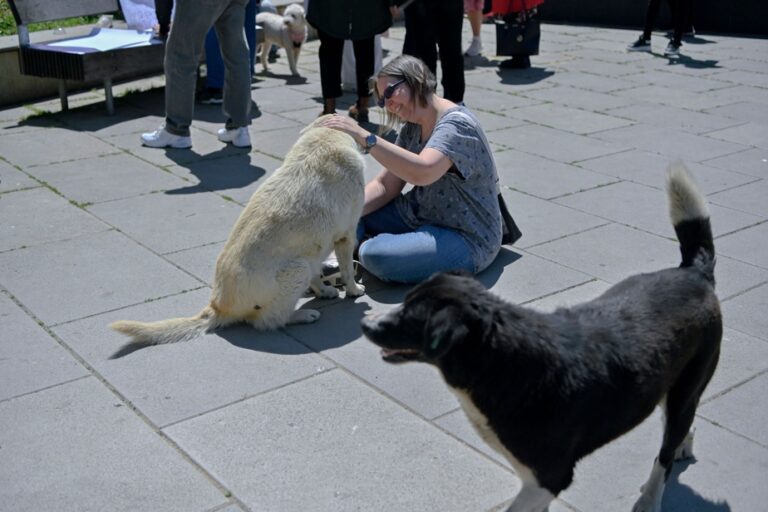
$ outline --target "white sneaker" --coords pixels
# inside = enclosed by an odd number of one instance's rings
[[[141,141],[144,146],[155,148],[164,148],[168,147],[185,149],[183,148],[190,148],[192,145],[190,136],[181,136],[170,133],[163,127],[161,127],[152,132],[141,134]]]
[[[482,40],[478,37],[473,37],[473,38],[469,47],[465,53],[466,56],[473,57],[481,55],[482,51]]]
[[[225,127],[218,130],[218,139],[223,142],[232,144],[237,147],[251,147],[251,142],[248,127],[240,127],[228,131]]]

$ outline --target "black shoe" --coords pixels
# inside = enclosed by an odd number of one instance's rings
[[[627,46],[627,51],[646,51],[651,52],[651,43],[650,39],[646,39],[641,35],[636,41]]]
[[[223,104],[223,93],[222,89],[218,88],[213,88],[209,87],[204,90],[199,94],[198,98],[198,102],[202,104]]]
[[[517,55],[509,59],[503,61],[498,65],[502,69],[526,69],[531,68],[530,57],[526,55],[523,56]]]

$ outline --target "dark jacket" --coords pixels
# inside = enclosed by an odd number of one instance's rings
[[[306,17],[308,23],[318,30],[326,33],[338,39],[351,40],[368,39],[387,30],[392,24],[391,14],[389,10],[390,5],[397,5],[406,0],[310,0]]]

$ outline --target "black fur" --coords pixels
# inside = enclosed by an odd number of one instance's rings
[[[640,424],[666,396],[666,431],[658,459],[668,475],[676,450],[688,432],[700,397],[718,362],[722,325],[719,303],[714,291],[714,247],[708,218],[681,221],[676,227],[684,260],[680,267],[628,277],[592,301],[548,314],[510,304],[486,291],[478,281],[462,273],[439,274],[413,289],[402,305],[382,316],[362,319],[363,333],[381,348],[385,360],[392,362],[417,360],[437,365],[449,386],[466,391],[506,449],[532,470],[539,484],[555,496],[570,485],[576,461]]]

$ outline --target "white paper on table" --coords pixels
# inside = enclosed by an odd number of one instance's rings
[[[141,32],[133,30],[102,28],[94,28],[90,34],[86,36],[32,45],[33,48],[50,49],[62,51],[66,53],[83,54],[129,47],[141,46],[153,44],[150,41],[152,36],[151,32]]]

